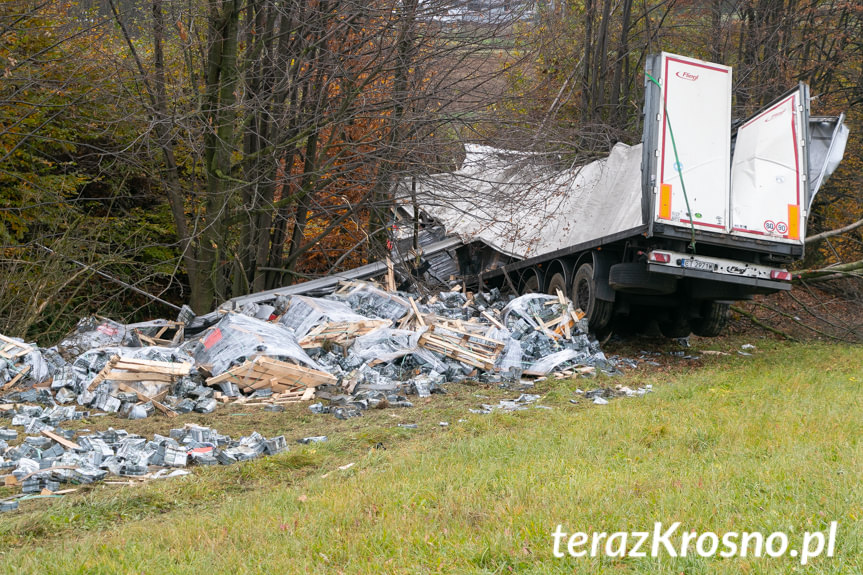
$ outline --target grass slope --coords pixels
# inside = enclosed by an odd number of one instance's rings
[[[8,572],[155,573],[753,573],[858,573],[863,571],[863,489],[861,485],[863,413],[863,355],[858,347],[823,345],[783,345],[764,342],[755,356],[707,359],[701,368],[632,373],[604,383],[631,385],[655,384],[655,392],[642,398],[613,400],[608,406],[570,405],[575,387],[586,382],[547,382],[542,403],[555,408],[488,415],[468,415],[464,401],[480,402],[477,393],[494,398],[494,390],[465,389],[459,402],[395,413],[379,412],[326,443],[229,469],[201,470],[191,477],[117,491],[101,491],[43,508],[40,514],[0,520],[0,541],[15,544],[3,553],[0,564]],[[804,568],[793,558],[553,558],[551,531],[560,523],[566,531],[634,531],[651,529],[654,521],[682,521],[682,531],[788,531],[793,548],[806,530],[826,530],[830,520],[840,521],[835,558],[820,557]],[[413,417],[421,427],[415,431],[395,427],[396,417]],[[390,447],[385,450],[367,448],[380,440]],[[450,428],[437,428],[439,420],[450,420]]]

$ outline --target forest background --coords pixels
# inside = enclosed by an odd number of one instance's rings
[[[645,56],[664,50],[734,66],[733,116],[743,119],[803,80],[811,86],[813,116],[846,113],[851,135],[843,163],[816,198],[807,226],[811,241],[801,269],[861,261],[863,249],[863,5],[852,0],[584,0],[569,2],[358,0],[8,0],[0,5],[0,333],[53,342],[85,314],[98,313],[128,320],[171,315],[165,306],[102,276],[100,272],[175,304],[187,303],[204,313],[225,299],[353,267],[384,255],[396,179],[457,168],[467,141],[542,154],[567,165],[603,156],[616,142],[639,143]]]

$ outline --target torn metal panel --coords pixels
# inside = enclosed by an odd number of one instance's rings
[[[807,214],[815,197],[821,186],[837,168],[843,157],[849,135],[849,129],[844,124],[844,114],[837,117],[810,117],[809,126],[809,170],[808,174],[809,186],[806,202]]]
[[[802,83],[799,88],[790,92],[748,120],[738,128],[731,171],[732,183],[732,234],[768,238],[772,241],[802,244],[805,224],[805,201],[808,194],[806,135],[808,128],[808,88]]]
[[[417,196],[423,210],[464,241],[480,241],[509,256],[524,258],[536,256],[633,228],[641,224],[641,147],[617,144],[607,158],[565,170],[555,170],[529,155],[482,146],[466,145],[467,158],[461,169],[455,172],[417,179]],[[401,182],[398,195],[403,200],[407,195],[408,182]]]

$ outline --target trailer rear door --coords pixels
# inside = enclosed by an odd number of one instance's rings
[[[738,127],[731,172],[731,222],[733,235],[764,238],[772,241],[803,244],[807,204],[808,151],[805,144],[808,140],[809,119],[808,106],[808,87],[801,83],[798,88],[787,94]]]
[[[645,165],[653,195],[651,208],[653,221],[674,226],[728,231],[730,178],[731,68],[671,54],[663,53],[648,65],[648,72],[658,83],[649,80],[645,124],[655,124],[646,128],[645,146],[656,154]]]

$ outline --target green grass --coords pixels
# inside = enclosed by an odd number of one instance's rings
[[[0,564],[8,572],[165,573],[706,573],[858,573],[863,571],[863,487],[859,478],[863,467],[863,355],[860,348],[819,344],[789,345],[764,341],[754,357],[706,357],[697,365],[681,360],[661,369],[631,371],[621,378],[590,380],[592,384],[655,385],[655,392],[642,398],[618,399],[605,406],[569,403],[577,386],[586,388],[586,380],[542,382],[538,387],[553,410],[534,409],[510,414],[471,415],[466,407],[515,395],[489,387],[453,386],[451,394],[409,410],[377,410],[358,420],[309,419],[306,427],[285,423],[294,433],[321,431],[330,434],[332,441],[234,467],[196,470],[194,476],[129,488],[98,486],[59,501],[40,502],[29,509],[0,517],[0,539],[7,547]],[[551,532],[560,523],[569,531],[633,531],[650,529],[655,521],[682,521],[682,531],[787,531],[794,547],[804,531],[825,530],[830,520],[840,521],[835,558],[820,557],[804,568],[791,558],[553,558]],[[418,422],[420,430],[399,429],[397,422]],[[380,441],[387,450],[369,448]]]

